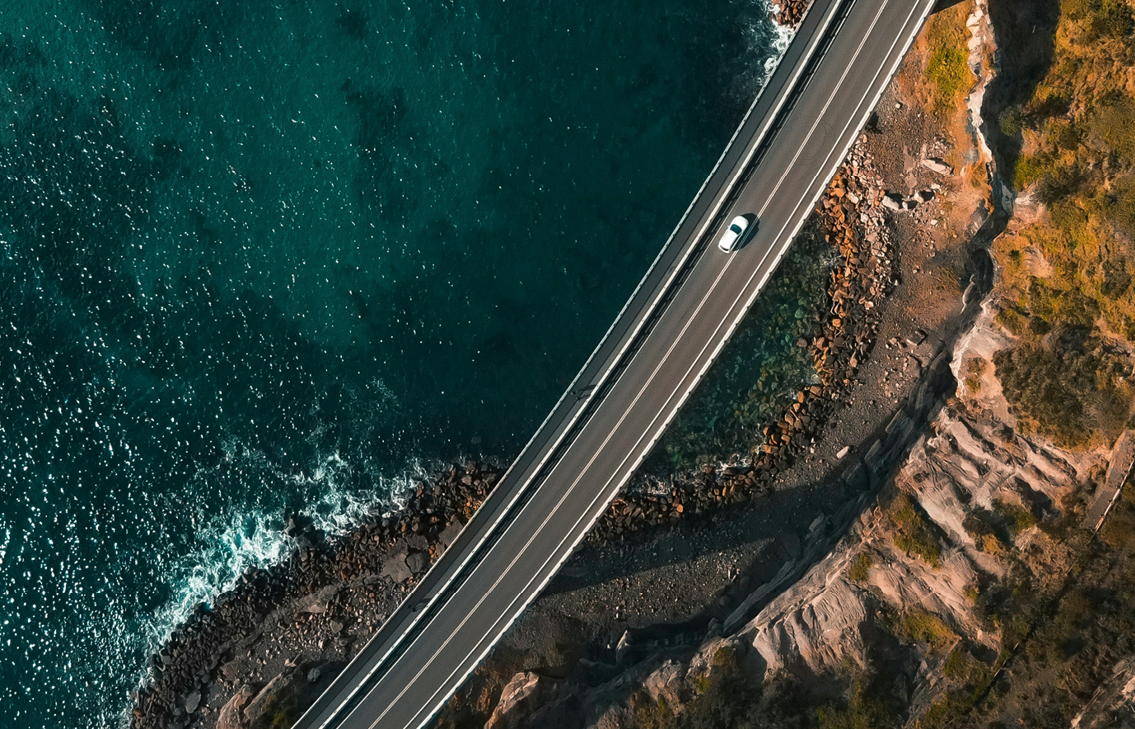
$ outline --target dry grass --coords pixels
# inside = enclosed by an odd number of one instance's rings
[[[1001,355],[997,366],[1011,404],[1022,418],[1023,429],[1047,435],[1068,448],[1106,445],[1129,421],[1135,393],[1120,362],[1135,340],[1135,98],[1131,70],[1135,63],[1135,14],[1124,0],[1064,0],[1056,35],[1054,59],[1047,75],[1021,109],[1001,115],[1001,125],[1020,129],[1025,145],[1012,173],[1016,189],[1029,191],[1047,210],[1035,223],[995,241],[994,254],[1001,270],[999,322],[1023,340],[1015,351]],[[1050,266],[1042,270],[1028,264],[1028,250],[1039,251]]]
[[[972,3],[965,2],[939,12],[929,19],[925,33],[927,60],[924,74],[929,93],[928,108],[942,120],[946,120],[963,107],[966,94],[977,80],[968,65],[967,32],[964,21],[972,10]]]

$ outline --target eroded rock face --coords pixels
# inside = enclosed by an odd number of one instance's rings
[[[941,536],[941,564],[932,565],[916,555],[908,555],[895,546],[887,513],[887,493],[882,505],[865,515],[860,525],[832,553],[811,568],[805,577],[773,600],[733,636],[756,653],[767,675],[782,670],[818,673],[839,670],[848,660],[863,666],[871,621],[879,609],[894,611],[921,610],[941,617],[950,627],[978,642],[992,643],[993,637],[985,634],[965,590],[985,575],[1000,575],[1005,568],[977,542],[964,523],[973,510],[993,510],[997,501],[1026,500],[1040,495],[1056,504],[1084,478],[1094,462],[1088,455],[1074,461],[1044,444],[1007,432],[998,422],[948,407],[932,432],[915,446],[895,478],[895,490],[908,494]],[[849,578],[850,563],[865,553],[873,566],[861,583]],[[1033,538],[1025,531],[1018,539]],[[716,650],[712,643],[701,652]]]
[[[216,729],[243,729],[245,725],[243,719],[243,710],[246,704],[252,699],[254,692],[250,686],[245,685],[233,695],[220,711],[216,724]]]
[[[778,620],[756,621],[743,634],[743,639],[751,645],[763,661],[767,672],[775,673],[780,670],[795,668],[792,664],[802,662],[813,672],[818,673],[830,666],[840,666],[846,658],[860,666],[864,665],[864,645],[863,632],[867,623],[868,611],[863,594],[856,588],[841,580],[827,588],[819,590],[784,611]]]
[[[295,695],[305,684],[304,673],[297,669],[288,669],[274,677],[248,704],[243,711],[246,725],[254,725],[268,712],[276,708],[287,706]]]
[[[501,698],[485,726],[486,729],[510,729],[524,725],[532,711],[544,703],[553,688],[550,680],[532,672],[522,672],[515,675],[503,689]]]
[[[1135,726],[1135,657],[1130,657],[1118,663],[1111,679],[1099,688],[1085,707],[1071,722],[1071,729],[1129,729]]]
[[[643,688],[655,704],[664,703],[675,714],[680,712],[684,705],[684,681],[686,669],[683,665],[673,660],[668,660],[647,677],[643,684]]]

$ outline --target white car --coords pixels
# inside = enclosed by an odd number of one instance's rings
[[[737,216],[731,222],[729,226],[720,239],[718,245],[719,249],[724,252],[729,252],[735,249],[743,237],[749,225],[749,220],[744,216]]]

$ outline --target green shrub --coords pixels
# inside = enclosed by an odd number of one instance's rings
[[[1019,504],[1009,502],[999,499],[995,499],[993,504],[996,509],[1006,515],[1010,520],[1009,530],[1015,535],[1027,530],[1037,525],[1037,520],[1032,511]]]
[[[1116,96],[1099,106],[1089,119],[1088,128],[1091,142],[1096,149],[1104,153],[1115,153],[1128,162],[1135,161],[1135,100],[1125,96]]]
[[[1015,105],[1006,108],[1000,114],[998,119],[1001,132],[1007,137],[1015,138],[1021,133],[1023,126],[1023,116],[1020,107]]]
[[[1009,307],[1003,307],[998,312],[996,319],[997,322],[1016,336],[1020,336],[1025,333],[1028,320],[1020,311],[1015,308]]]
[[[958,645],[950,653],[943,666],[944,675],[952,680],[962,684],[972,684],[984,679],[987,673],[987,665],[974,657],[964,645]]]
[[[659,696],[657,701],[652,701],[645,692],[640,690],[632,696],[631,705],[635,715],[636,728],[641,729],[665,729],[673,724],[674,714],[663,697]]]
[[[828,705],[818,709],[816,715],[820,729],[878,729],[901,726],[901,705],[893,690],[886,686],[880,678],[871,674],[862,674],[853,679],[847,702],[844,706]]]
[[[975,395],[980,391],[982,378],[987,368],[987,361],[981,358],[974,358],[969,361],[966,371],[967,375],[965,382],[966,388],[970,393]]]
[[[926,75],[933,88],[932,108],[941,115],[954,109],[961,99],[965,91],[972,85],[973,76],[968,66],[968,55],[964,48],[950,47],[942,47],[933,53],[927,66]]]
[[[957,641],[958,635],[938,617],[924,610],[918,609],[912,609],[889,617],[886,624],[896,636],[906,641],[924,644],[931,653],[941,650]]]
[[[1018,157],[1014,165],[1013,176],[1013,187],[1018,190],[1024,190],[1053,172],[1054,166],[1052,158],[1044,153],[1035,155],[1022,155]]]
[[[1005,395],[1017,416],[1022,432],[1038,432],[1065,448],[1084,448],[1101,436],[1108,440],[1124,427],[1130,415],[1133,394],[1122,373],[1130,371],[1130,363],[1123,355],[1105,348],[1101,340],[1083,328],[1064,325],[1043,341],[1027,342],[995,354],[994,364]]]
[[[850,580],[860,583],[866,583],[869,576],[869,570],[873,564],[873,560],[871,556],[864,552],[860,552],[850,565],[847,573]]]
[[[894,528],[893,535],[894,544],[906,553],[919,555],[932,567],[937,568],[941,566],[941,557],[938,537],[917,506],[907,494],[903,493],[895,501],[890,514]]]
[[[1135,18],[1130,7],[1125,0],[1104,0],[1098,4],[1091,22],[1091,32],[1098,37],[1108,37],[1127,40],[1135,29]]]

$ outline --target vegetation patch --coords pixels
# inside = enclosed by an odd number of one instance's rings
[[[866,583],[868,579],[870,569],[873,564],[873,559],[867,552],[861,552],[855,558],[850,565],[847,573],[850,580],[859,583]]]
[[[896,499],[890,511],[890,517],[893,528],[892,536],[895,546],[908,554],[916,554],[933,567],[938,569],[941,565],[941,556],[938,536],[928,520],[908,494],[902,493]]]
[[[981,358],[974,358],[969,361],[966,368],[966,373],[965,384],[966,388],[971,394],[975,395],[980,392],[982,379],[988,365],[987,361]]]
[[[901,717],[901,704],[892,688],[886,685],[877,674],[863,673],[853,678],[847,702],[843,705],[831,704],[817,709],[818,726],[822,729],[868,729],[899,726]]]
[[[938,652],[957,642],[959,636],[937,616],[922,609],[912,609],[888,616],[884,622],[890,631],[902,640],[923,645],[930,652]]]
[[[929,108],[942,119],[958,109],[963,102],[965,94],[976,80],[968,64],[967,36],[964,22],[969,3],[942,10],[930,18],[926,34],[929,54],[925,72],[925,76],[930,92]]]
[[[652,700],[645,691],[637,691],[632,698],[631,705],[635,715],[636,727],[640,729],[664,729],[673,725],[674,714],[663,697],[659,697],[657,701]]]
[[[1022,140],[1024,152],[1014,160],[1013,183],[1018,190],[1029,191],[1048,208],[1044,216],[1014,234],[1004,235],[995,243],[994,252],[1002,274],[999,323],[1023,341],[996,358],[997,373],[1024,432],[1040,434],[1069,449],[1107,445],[1129,423],[1135,396],[1131,388],[1130,354],[1135,337],[1135,169],[1135,96],[1126,80],[1135,59],[1135,17],[1127,0],[1066,0],[1061,3],[1051,65],[1030,98],[1003,111],[999,119],[1002,134]],[[1040,251],[1048,266],[1027,265],[1029,250]]]
[[[1037,525],[1037,520],[1032,511],[1020,504],[1009,502],[999,499],[995,499],[993,503],[995,508],[1003,514],[1007,516],[1009,520],[1009,527],[1014,535],[1027,530]]]
[[[1064,326],[1042,341],[1031,340],[995,354],[994,363],[1006,397],[1018,419],[1018,427],[1024,434],[1037,433],[1050,438],[1064,448],[1086,448],[1101,442],[1110,443],[1128,424],[1134,395],[1130,380],[1132,362],[1123,350],[1108,345],[1086,327]]]

